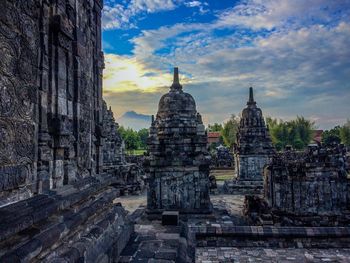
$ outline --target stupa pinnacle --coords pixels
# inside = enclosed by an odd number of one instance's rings
[[[178,67],[176,67],[174,68],[174,72],[173,83],[171,87],[170,86],[171,91],[181,91],[182,89],[182,85],[180,84],[179,77],[179,71]]]

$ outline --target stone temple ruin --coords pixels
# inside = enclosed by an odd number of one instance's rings
[[[149,210],[154,212],[168,210],[177,210],[181,212],[194,213],[210,212],[209,185],[209,174],[210,156],[207,150],[207,137],[203,123],[200,115],[196,110],[195,102],[193,98],[190,94],[183,92],[179,79],[178,69],[174,68],[174,80],[169,92],[160,99],[158,111],[156,118],[152,123],[148,144],[150,157],[149,160],[149,182],[147,202]]]
[[[256,102],[254,101],[253,88],[249,88],[249,99],[247,103],[247,107],[242,111],[242,116],[237,134],[237,142],[234,149],[235,159],[235,166],[237,177],[237,179],[226,181],[224,187],[226,192],[231,193],[250,193],[254,194],[262,190],[263,174],[263,168],[269,161],[275,152],[270,136],[263,117],[261,109],[256,106]]]
[[[103,111],[102,137],[104,138],[103,151],[103,173],[111,174],[118,179],[118,183],[117,181],[113,186],[117,187],[120,190],[121,194],[135,193],[139,194],[145,186],[142,179],[144,174],[142,167],[136,163],[128,163],[126,159],[125,152],[125,146],[120,134],[118,131],[119,125],[115,121],[112,110],[107,108],[107,104],[103,101],[102,113]]]
[[[107,110],[102,98],[102,72],[104,65],[101,49],[101,17],[102,1],[97,0],[59,1],[13,1],[5,0],[0,3],[0,113],[0,262],[106,262],[115,260],[128,241],[133,228],[126,216],[126,211],[119,205],[112,202],[123,191],[139,191],[138,172],[133,166],[124,162],[120,139],[111,112]]]
[[[350,254],[349,181],[344,146],[311,147],[305,152],[275,153],[260,109],[256,107],[251,89],[247,108],[243,111],[235,155],[238,169],[237,182],[225,182],[229,193],[209,196],[209,158],[205,130],[193,97],[182,90],[176,68],[174,74],[174,81],[169,92],[160,99],[157,117],[150,128],[149,149],[145,167],[148,187],[147,208],[145,196],[127,197],[127,193],[139,193],[143,188],[139,169],[143,158],[137,159],[136,164],[128,163],[112,112],[102,98],[102,72],[104,64],[101,48],[101,18],[102,0],[1,0],[0,6],[0,262],[42,262],[53,263],[172,262],[349,262]],[[167,220],[159,221],[158,213],[168,216]],[[251,191],[245,196],[239,185]],[[140,200],[136,209],[129,208]]]
[[[254,217],[256,221],[264,222],[263,218],[270,218],[273,223],[280,223],[284,225],[302,225],[315,226],[348,225],[350,217],[350,181],[347,176],[346,157],[345,147],[337,145],[322,147],[310,145],[306,152],[299,152],[287,151],[274,156],[271,163],[265,168],[264,177],[264,198],[249,198],[247,201],[247,212]]]

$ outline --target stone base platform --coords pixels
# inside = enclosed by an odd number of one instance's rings
[[[162,262],[166,263],[185,262],[191,262],[191,259],[187,258],[186,250],[187,244],[186,239],[181,236],[181,232],[182,226],[178,226],[168,225],[164,226],[160,220],[148,220],[145,211],[145,207],[141,207],[136,210],[130,215],[130,219],[135,222],[135,231],[132,235],[127,245],[123,251],[119,260],[120,263],[133,262],[142,262],[153,263]]]
[[[115,181],[113,177],[107,175],[96,178],[86,178],[74,186],[66,186],[57,191],[46,194],[41,194],[23,201],[0,208],[0,262],[67,262],[115,262],[127,243],[133,230],[133,225],[127,217],[127,213],[119,204],[114,204],[114,199],[119,196],[119,191],[110,186]]]
[[[219,262],[255,262],[278,263],[284,262],[293,263],[302,263],[321,262],[319,263],[328,262],[339,262],[345,263],[349,262],[350,254],[350,249],[307,249],[297,248],[270,249],[264,248],[218,247],[209,247],[204,248],[200,248],[196,250],[196,262],[216,263]]]
[[[226,180],[224,183],[223,188],[223,192],[224,194],[243,195],[258,195],[263,193],[263,182],[261,181],[249,181],[234,179],[232,180]]]

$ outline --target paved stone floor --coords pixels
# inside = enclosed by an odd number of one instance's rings
[[[135,231],[126,247],[123,251],[119,260],[119,263],[133,262],[156,263],[166,263],[185,262],[187,261],[180,258],[186,253],[181,252],[185,250],[186,240],[180,236],[180,226],[163,226],[159,220],[149,221],[143,217],[143,220],[135,224]]]
[[[254,262],[274,262],[279,263],[296,262],[300,263],[305,262],[337,262],[345,263],[350,262],[350,249],[297,249],[293,248],[287,249],[277,249],[255,248],[234,248],[230,247],[214,248],[209,248],[200,248],[196,249],[196,262],[207,263],[216,263],[235,262],[239,263]]]
[[[254,248],[244,248],[226,247],[216,248],[206,247],[196,249],[196,262],[204,263],[253,262],[274,262],[282,263],[295,262],[299,263],[308,262],[329,262],[350,263],[350,249],[302,249],[290,248],[284,249]],[[137,215],[141,217],[135,223],[135,232],[126,248],[123,252],[120,262],[147,262],[151,263],[170,262],[178,262],[178,257],[182,253],[180,247],[184,245],[185,240],[179,236],[181,230],[177,227],[165,227],[161,225],[160,221],[149,221],[144,219],[143,215]],[[216,211],[217,218],[227,215],[237,225],[245,225],[241,212],[243,207],[244,196],[237,196],[220,194],[211,196],[211,201]],[[126,196],[115,199],[116,204],[119,202],[131,213],[142,211],[146,204],[146,194],[136,196]]]
[[[141,206],[145,206],[147,202],[146,198],[147,198],[146,194],[145,192],[140,195],[134,195],[122,196],[115,199],[114,198],[114,203],[121,203],[125,209],[131,213],[133,212]]]

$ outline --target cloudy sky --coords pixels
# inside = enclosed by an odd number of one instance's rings
[[[203,1],[181,0],[105,0],[103,15],[103,48],[105,53],[104,96],[117,117],[130,110],[147,115],[156,113],[159,99],[163,93],[167,92],[172,80],[171,72],[174,65],[179,67],[185,91],[191,93],[196,100],[198,109],[206,123],[222,122],[228,119],[232,113],[239,114],[247,100],[249,87],[253,86],[255,90],[255,98],[265,115],[287,120],[302,115],[315,121],[318,128],[326,129],[338,124],[343,124],[350,115],[350,0],[209,0]]]

